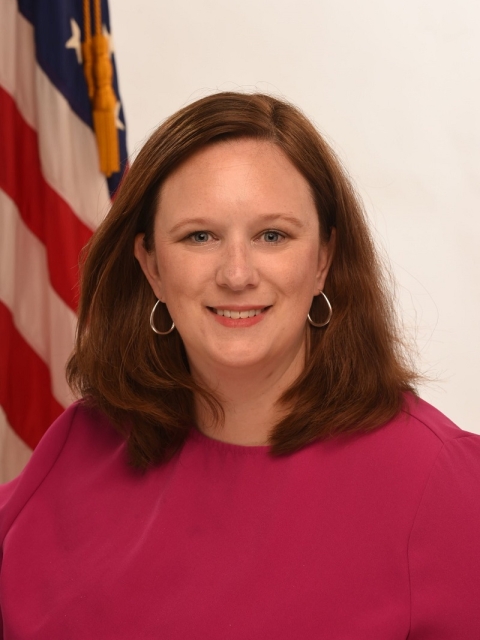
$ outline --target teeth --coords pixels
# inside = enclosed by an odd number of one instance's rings
[[[249,317],[253,317],[259,315],[263,309],[254,309],[238,312],[240,311],[227,310],[213,309],[218,315],[234,319],[244,319]]]

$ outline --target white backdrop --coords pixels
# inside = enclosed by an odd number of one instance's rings
[[[217,90],[261,90],[288,98],[311,117],[339,154],[362,195],[382,250],[387,254],[397,281],[397,292],[405,325],[417,344],[421,369],[434,381],[421,387],[421,395],[446,413],[463,428],[480,433],[479,367],[480,363],[480,256],[480,4],[472,0],[317,0],[177,0],[168,3],[155,0],[110,0],[112,27],[132,155],[160,121],[186,103]]]

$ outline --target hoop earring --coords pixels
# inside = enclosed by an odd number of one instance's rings
[[[150,317],[150,326],[151,328],[156,334],[161,335],[167,335],[171,333],[175,328],[175,324],[172,320],[172,325],[170,329],[168,331],[164,332],[157,330],[154,323],[154,316],[156,309],[160,302],[160,300],[157,300],[151,312]]]
[[[328,325],[331,319],[333,312],[332,307],[327,297],[323,291],[319,292],[323,297],[328,307],[328,316],[325,322],[321,323],[315,323],[312,319],[309,312],[308,316],[307,314],[307,319],[311,326],[318,328],[324,327],[324,326]]]

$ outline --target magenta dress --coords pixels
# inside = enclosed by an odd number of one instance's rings
[[[126,464],[125,444],[105,419],[77,403],[68,409],[47,432],[20,478],[0,488],[0,542],[4,550],[0,578],[0,600],[5,640],[167,639],[181,640],[480,640],[480,437],[461,430],[428,404],[409,396],[406,408],[393,421],[369,434],[341,437],[326,443],[316,443],[290,455],[273,459],[266,447],[250,447],[221,443],[194,431],[176,458],[141,475]]]

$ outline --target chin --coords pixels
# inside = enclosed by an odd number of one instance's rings
[[[228,351],[224,350],[220,353],[211,354],[209,360],[213,366],[217,366],[223,368],[230,368],[233,370],[246,369],[264,365],[269,359],[266,354],[259,354],[258,349],[253,353],[249,353],[244,349],[233,349],[235,350]]]

